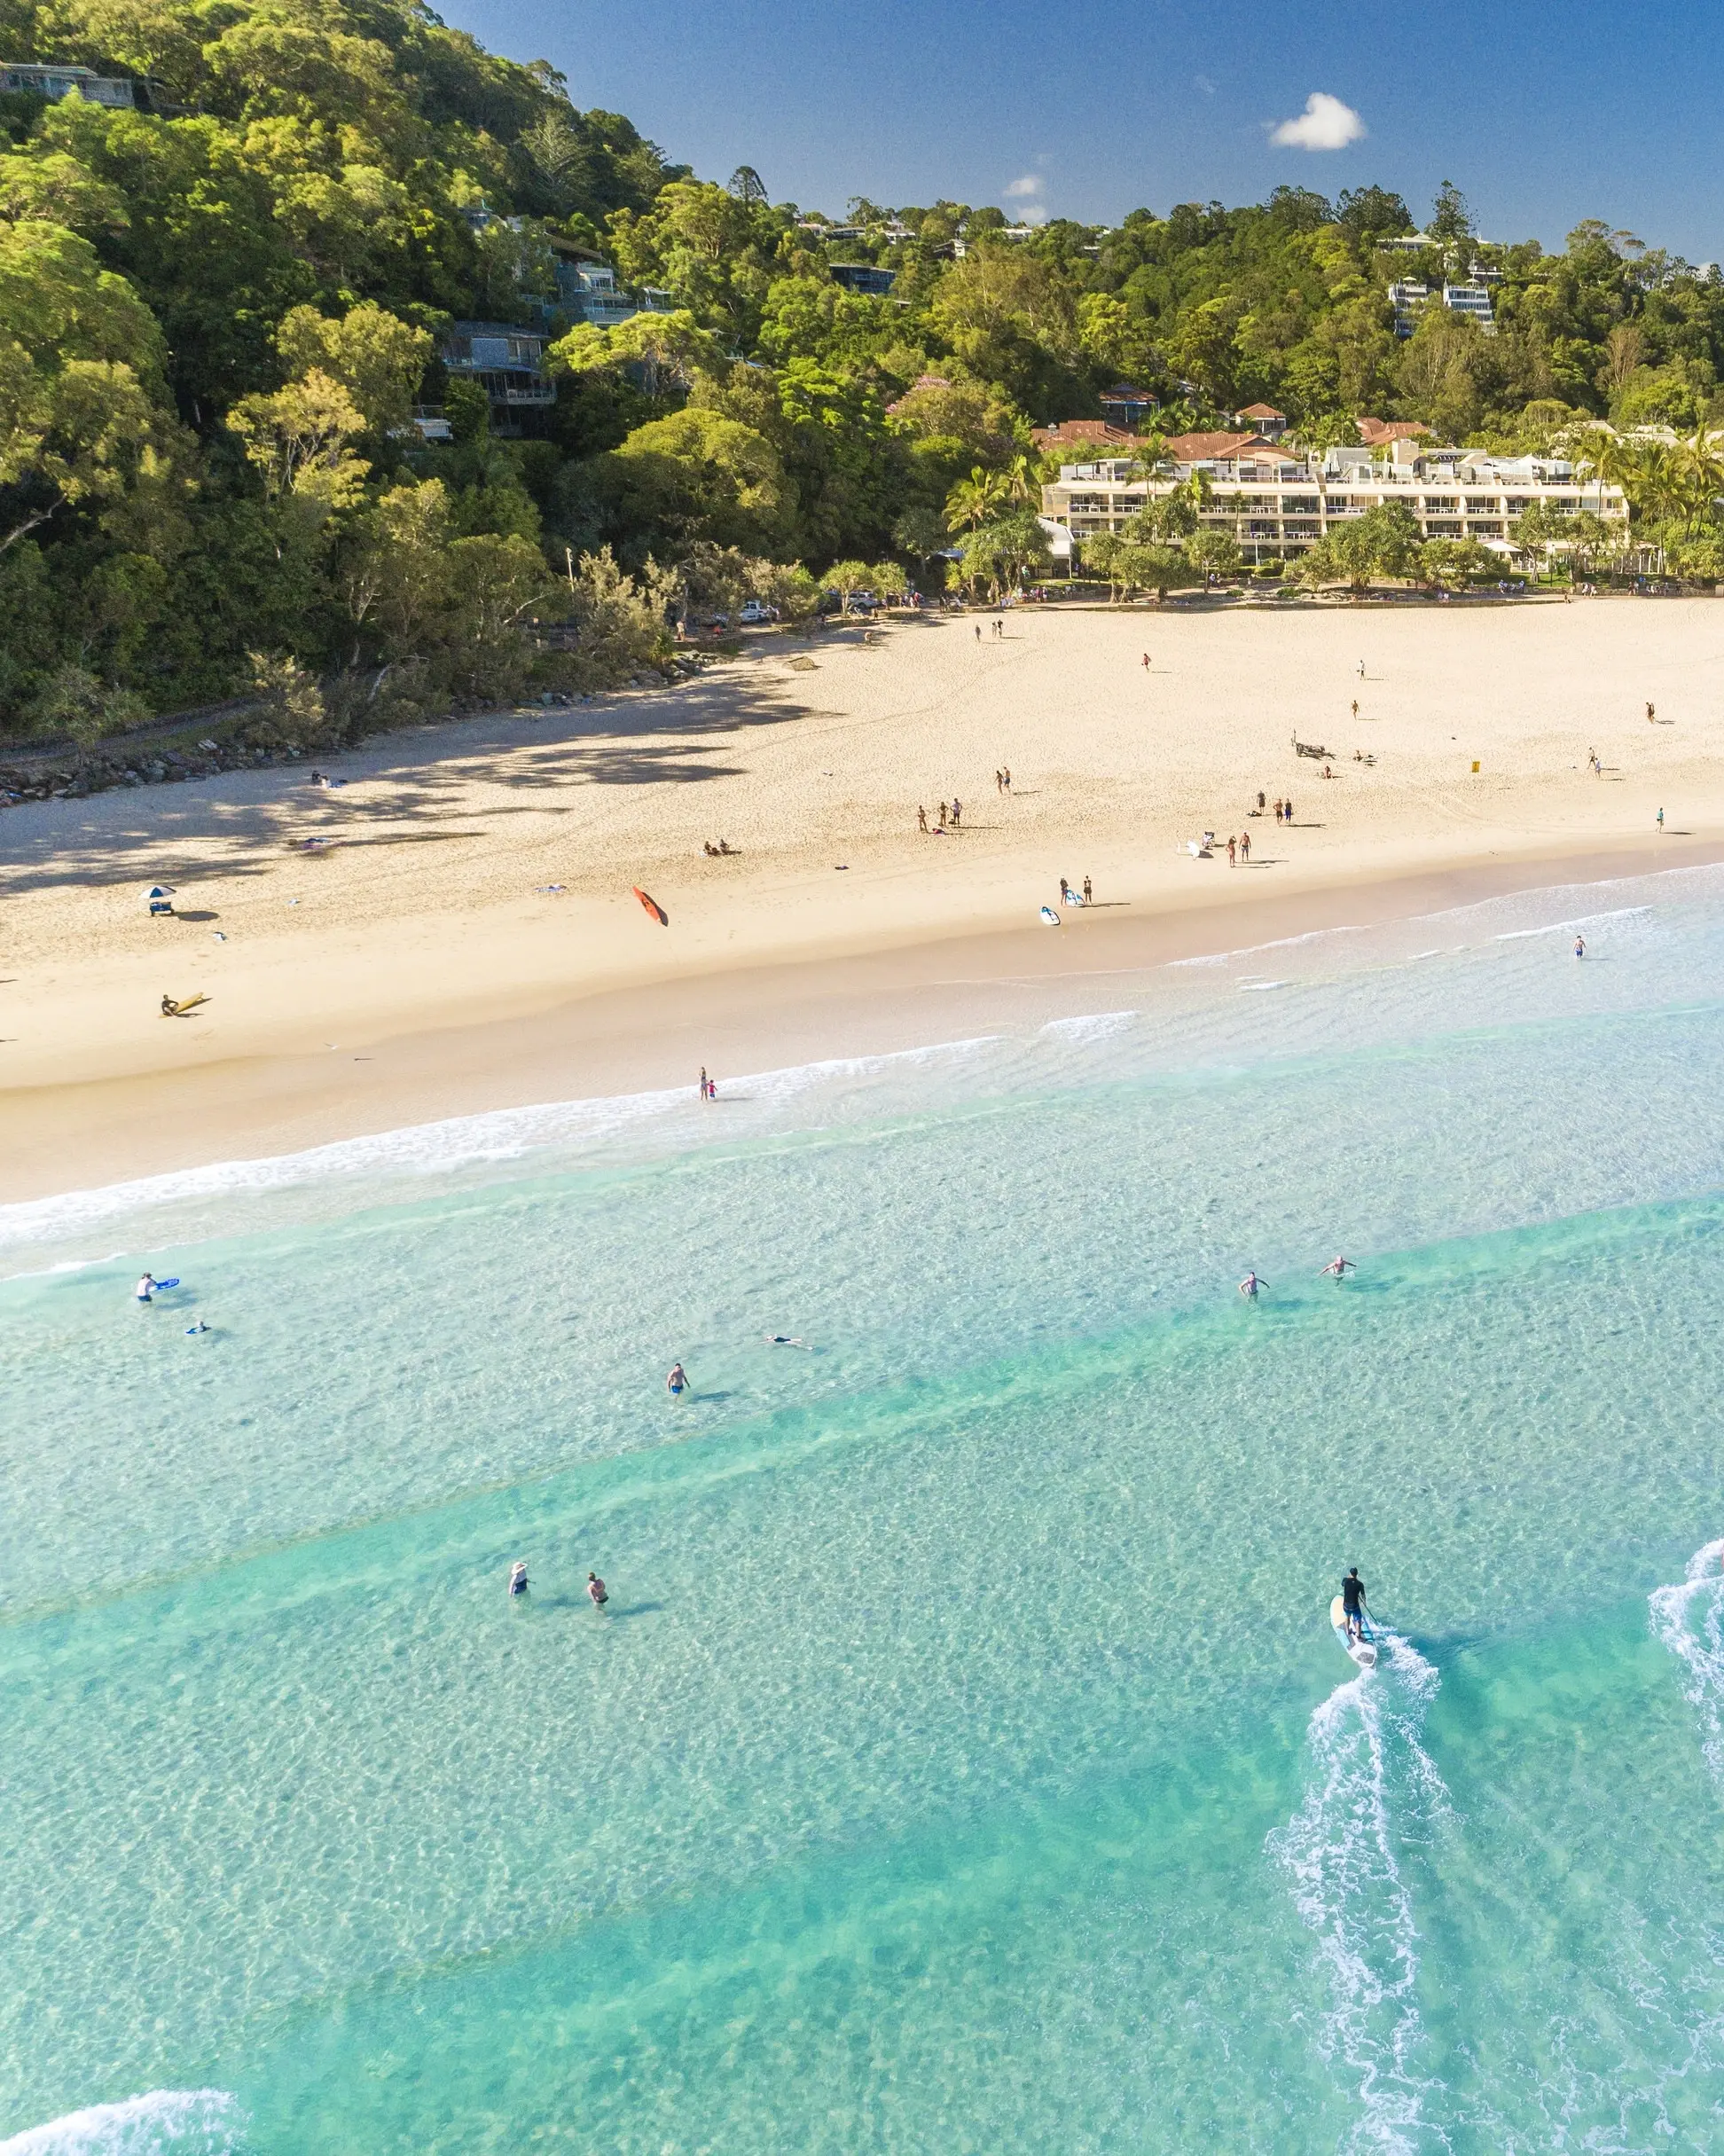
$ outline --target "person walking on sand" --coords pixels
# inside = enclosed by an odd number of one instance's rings
[[[1665,812],[1661,805],[1657,811],[1657,822],[1661,834],[1665,827]]]
[[[1084,902],[1086,907],[1093,902],[1093,889],[1091,878],[1086,874],[1082,887]]]
[[[975,637],[976,641],[981,641],[983,633],[981,624],[978,621],[975,625]]]
[[[596,1611],[602,1611],[608,1601],[608,1594],[605,1583],[594,1572],[590,1571],[587,1579],[586,1591]]]
[[[1654,703],[1649,701],[1645,707],[1646,717],[1649,723],[1655,723],[1656,715]]]
[[[1012,778],[1009,767],[1003,767],[1004,789],[1009,796],[1012,788]]]
[[[921,834],[927,835],[929,831],[928,819],[925,805],[919,804],[917,813],[919,829]]]
[[[1150,655],[1146,651],[1142,654],[1141,663],[1144,670],[1149,670],[1151,664]]]
[[[1237,841],[1231,834],[1227,842],[1227,852],[1230,867],[1236,866]]]
[[[1352,703],[1352,717],[1356,722],[1359,715],[1359,702],[1355,697]]]
[[[961,802],[954,796],[952,804],[951,827],[955,830],[960,827],[961,816]]]
[[[997,794],[1004,794],[1004,782],[1002,771],[997,768],[995,774]]]
[[[1289,796],[1285,802],[1285,816],[1284,819],[1287,825],[1291,826],[1294,819],[1294,806]]]
[[[1278,825],[1283,820],[1283,802],[1278,796],[1273,805],[1273,813]]]
[[[937,827],[940,831],[944,831],[947,828],[948,812],[948,804],[943,799],[938,807],[938,821]]]
[[[1359,678],[1363,680],[1366,677],[1366,663],[1362,658],[1358,663],[1357,670]]]
[[[1250,835],[1249,831],[1241,835],[1239,842],[1242,862],[1249,866],[1250,851]]]

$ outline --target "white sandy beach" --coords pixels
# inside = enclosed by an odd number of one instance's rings
[[[1505,886],[1603,860],[1623,868],[1711,854],[1724,840],[1724,607],[1621,600],[1512,606],[1017,613],[978,644],[972,618],[894,623],[869,646],[852,630],[803,643],[770,636],[696,686],[613,695],[576,711],[495,717],[387,738],[326,763],[346,784],[320,792],[300,766],[12,809],[0,820],[6,933],[0,993],[0,1193],[18,1196],[498,1104],[693,1078],[691,1059],[721,1068],[938,1036],[954,1013],[939,983],[1129,963],[1303,923],[1421,905],[1456,875]],[[1061,879],[1093,878],[1097,905],[1054,932],[1035,926]],[[1252,835],[1250,866],[1191,858],[1184,843],[1203,830]],[[925,838],[915,817],[958,796],[961,831]],[[142,894],[156,880],[176,887],[177,918],[151,921]],[[1250,813],[1258,792],[1293,798],[1292,826]],[[160,998],[209,997],[195,1017],[163,1020]],[[1294,735],[1331,750],[1332,780],[1291,748]],[[631,894],[639,884],[670,915],[662,929]]]

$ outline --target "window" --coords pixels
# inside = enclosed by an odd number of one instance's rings
[[[1110,506],[1107,496],[1090,494],[1075,494],[1070,498],[1070,507],[1074,514],[1106,513]]]
[[[1493,496],[1469,496],[1466,497],[1466,506],[1469,513],[1495,514],[1499,507],[1498,498]]]
[[[1427,514],[1434,513],[1454,512],[1461,508],[1459,497],[1448,496],[1426,496],[1423,506]]]
[[[1304,523],[1289,522],[1284,529],[1288,538],[1308,538],[1314,539],[1319,536],[1316,522]]]
[[[1320,511],[1320,498],[1315,496],[1287,496],[1282,498],[1281,506],[1283,514],[1310,516],[1315,516]]]
[[[1430,520],[1425,528],[1429,537],[1460,537],[1461,534],[1461,526],[1459,521],[1448,521]]]
[[[1469,535],[1477,537],[1500,537],[1503,536],[1503,527],[1500,521],[1471,520],[1469,523]]]

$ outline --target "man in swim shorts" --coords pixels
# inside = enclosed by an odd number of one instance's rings
[[[149,1303],[153,1301],[153,1293],[155,1284],[153,1276],[147,1272],[139,1279],[135,1290],[135,1298],[141,1303]]]
[[[682,1364],[678,1361],[674,1364],[666,1379],[667,1388],[673,1397],[678,1396],[682,1392],[688,1388],[689,1383]]]
[[[609,1599],[604,1581],[590,1571],[587,1584],[587,1592],[596,1610],[602,1610]]]
[[[1320,1276],[1332,1275],[1338,1280],[1344,1279],[1348,1273],[1358,1269],[1353,1262],[1338,1254],[1321,1271]]]
[[[1342,1595],[1346,1631],[1350,1640],[1356,1641],[1361,1636],[1363,1607],[1367,1592],[1356,1565],[1352,1567],[1342,1583]]]
[[[1270,1284],[1263,1281],[1251,1270],[1239,1284],[1239,1293],[1247,1299],[1256,1301],[1260,1289]]]

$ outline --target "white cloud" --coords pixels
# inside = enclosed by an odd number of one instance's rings
[[[1364,137],[1367,131],[1359,114],[1334,95],[1316,91],[1308,97],[1303,114],[1273,126],[1270,137],[1272,144],[1313,151],[1336,151]]]
[[[1032,174],[1023,176],[1007,183],[1002,191],[1003,198],[1010,200],[1038,197],[1043,192],[1044,182],[1041,176]]]

